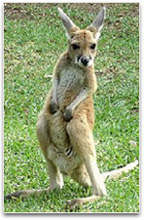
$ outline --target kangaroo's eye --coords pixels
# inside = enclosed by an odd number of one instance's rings
[[[71,47],[72,45],[73,50],[79,49],[80,47],[80,46],[76,44],[72,44]]]
[[[97,44],[93,44],[89,47],[92,49],[95,49],[96,45]]]

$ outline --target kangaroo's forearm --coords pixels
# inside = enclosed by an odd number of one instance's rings
[[[86,88],[82,88],[80,92],[76,98],[75,97],[74,101],[67,107],[70,108],[73,112],[74,110],[82,101],[88,97],[89,93],[88,89]]]
[[[53,102],[57,102],[57,91],[58,83],[58,79],[56,76],[53,81],[53,85],[52,94],[52,98]]]
[[[96,91],[97,87],[97,83],[95,75],[93,73],[89,74],[89,76],[88,77],[88,73],[84,83],[84,85],[81,89],[79,94],[78,95],[68,107],[70,109],[72,110],[70,111],[74,111],[75,108],[85,99],[90,95],[91,95]]]

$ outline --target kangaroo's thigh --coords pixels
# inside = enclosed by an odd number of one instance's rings
[[[94,157],[96,156],[95,154],[95,150],[93,136],[92,130],[89,125],[87,119],[87,118],[84,114],[80,116],[82,117],[74,118],[68,123],[66,128],[68,135],[70,139],[70,141],[74,149],[79,155],[83,157],[84,156],[88,154],[90,154]]]

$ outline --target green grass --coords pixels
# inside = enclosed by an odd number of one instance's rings
[[[101,5],[99,4],[91,4],[87,5],[81,4],[13,4],[5,4],[4,31],[4,68],[5,72],[4,81],[5,98],[4,107],[5,118],[4,123],[4,195],[18,190],[32,188],[46,188],[49,184],[49,178],[47,174],[45,161],[39,148],[36,133],[36,126],[37,116],[43,105],[45,97],[51,86],[51,79],[47,76],[52,74],[54,66],[59,56],[66,48],[66,39],[62,24],[57,11],[57,7],[60,6],[72,17],[76,24],[82,27],[86,27],[93,20]],[[98,162],[101,172],[114,169],[125,165],[139,158],[139,73],[139,25],[138,4],[105,4],[107,8],[107,14],[105,23],[99,43],[97,56],[95,61],[95,65],[98,81],[98,89],[94,97],[95,113],[94,139],[99,142],[97,148],[97,152]],[[139,170],[138,167],[129,173],[114,181],[106,181],[108,196],[92,204],[88,204],[78,210],[78,212],[139,212]],[[65,186],[61,192],[56,191],[47,195],[42,195],[38,197],[33,196],[24,200],[10,201],[5,201],[4,208],[4,212],[65,212],[65,202],[73,198],[87,196],[91,194],[91,188],[85,189],[67,177],[65,179]]]

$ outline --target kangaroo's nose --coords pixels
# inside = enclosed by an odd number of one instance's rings
[[[82,56],[81,61],[84,66],[87,66],[88,62],[89,64],[89,59],[87,57],[83,57]]]

